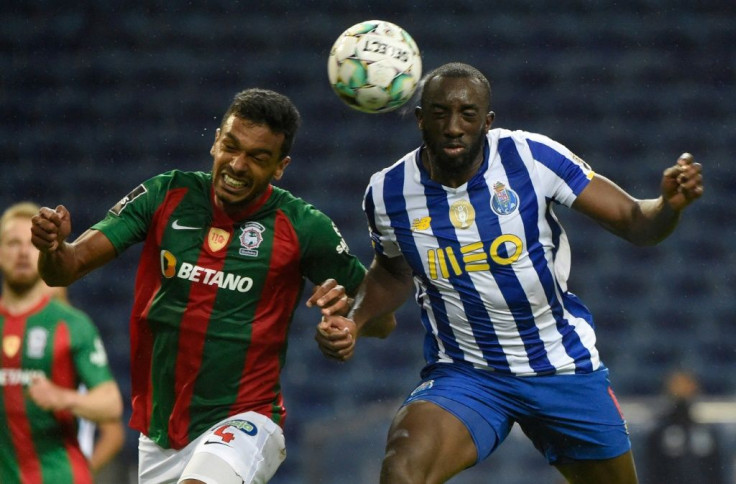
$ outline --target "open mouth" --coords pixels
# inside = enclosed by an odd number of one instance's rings
[[[227,174],[223,174],[223,180],[225,184],[226,185],[231,188],[236,189],[240,189],[246,186],[246,184],[244,181],[238,180],[234,178]]]

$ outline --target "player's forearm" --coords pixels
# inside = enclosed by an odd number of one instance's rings
[[[43,280],[50,286],[67,286],[79,278],[78,270],[74,252],[74,248],[70,244],[63,242],[57,249],[51,252],[41,252],[39,256],[38,265],[39,272]]]
[[[387,337],[395,328],[397,323],[393,311],[391,313],[379,316],[369,320],[362,324],[359,330],[359,335],[362,336],[380,338],[382,339]]]
[[[77,416],[95,422],[114,420],[121,418],[123,408],[121,395],[115,382],[110,381],[102,383],[85,393],[73,392],[68,395],[66,409],[70,411]]]
[[[99,436],[95,442],[94,449],[89,461],[91,470],[96,473],[107,464],[119,453],[123,446],[124,442],[124,428],[121,422],[117,421],[103,422],[98,424]]]
[[[396,324],[394,311],[402,305],[409,295],[413,287],[413,282],[410,274],[392,274],[374,265],[369,271],[361,287],[349,316],[355,323],[358,329],[358,334],[362,336],[385,337],[393,330]]]
[[[38,266],[42,277],[46,283],[52,286],[67,286],[88,273],[112,260],[116,255],[115,249],[107,237],[99,231],[89,229],[72,243],[63,242],[55,251],[41,251]]]
[[[636,211],[633,216],[633,220],[628,229],[626,238],[633,243],[641,246],[654,245],[660,242],[670,235],[678,224],[681,212],[673,210],[661,197],[657,199],[638,200]]]

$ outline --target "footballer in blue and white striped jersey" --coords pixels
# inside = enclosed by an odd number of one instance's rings
[[[570,265],[570,249],[565,233],[553,211],[554,204],[570,206],[595,175],[589,166],[564,146],[544,136],[527,132],[493,128],[487,133],[481,168],[465,183],[453,189],[433,181],[421,161],[421,148],[409,153],[393,165],[373,175],[365,195],[364,203],[375,251],[390,258],[403,255],[413,270],[422,322],[427,332],[423,352],[428,363],[453,362],[520,376],[592,372],[602,366],[598,354],[591,312],[566,288]]]

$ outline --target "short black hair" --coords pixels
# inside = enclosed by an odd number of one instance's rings
[[[296,133],[301,121],[299,112],[291,100],[286,96],[271,90],[259,88],[249,88],[236,94],[230,106],[222,118],[221,126],[233,115],[260,124],[265,124],[275,133],[284,133],[284,138],[280,154],[282,158],[289,154],[293,144]]]
[[[478,69],[470,65],[458,62],[448,63],[436,68],[428,73],[421,81],[421,89],[420,106],[424,107],[426,101],[424,87],[433,79],[438,77],[457,78],[469,78],[478,80],[484,86],[487,91],[488,103],[487,110],[490,111],[491,97],[491,86],[489,81],[485,75]]]

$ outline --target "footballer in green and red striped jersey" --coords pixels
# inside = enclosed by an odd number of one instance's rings
[[[139,443],[139,479],[144,483],[174,480],[202,483],[201,476],[216,482],[266,482],[284,458],[282,425],[286,414],[280,384],[280,374],[285,361],[288,329],[307,279],[319,286],[307,303],[319,307],[323,316],[347,313],[350,298],[365,278],[366,268],[351,253],[335,225],[325,214],[271,182],[280,179],[291,160],[289,153],[299,122],[299,113],[287,97],[265,89],[248,89],[237,94],[218,128],[210,152],[214,162],[210,173],[169,171],[145,181],[124,198],[103,219],[71,244],[65,241],[71,231],[70,213],[62,206],[40,209],[32,228],[34,245],[42,251],[38,267],[48,284],[67,285],[109,261],[135,243],[144,243],[135,283],[135,298],[131,318],[132,427],[144,434]],[[392,315],[376,325],[381,331],[363,333],[367,336],[385,336],[396,325]],[[247,452],[214,452],[240,443]],[[220,477],[223,466],[231,468],[228,479]],[[254,423],[265,415],[268,428]],[[236,426],[225,419],[238,415]],[[225,433],[231,427],[242,431]]]
[[[222,418],[251,409],[280,422],[285,414],[278,377],[284,362],[288,327],[306,278],[318,282],[334,277],[353,294],[364,277],[365,269],[351,253],[330,219],[302,200],[273,185],[236,221],[215,204],[210,173],[172,171],[152,178],[134,190],[93,228],[105,234],[119,253],[135,242],[144,241],[135,287],[135,300],[131,322],[133,394],[132,426],[163,447],[181,448]]]
[[[0,329],[2,333],[2,350],[0,369],[0,441],[0,483],[92,483],[88,462],[77,443],[77,418],[70,412],[50,412],[36,405],[27,395],[27,387],[36,376],[44,375],[57,385],[75,389],[82,383],[90,388],[112,379],[103,347],[97,331],[87,316],[66,304],[46,297],[24,313],[13,314],[6,309],[0,299]]]
[[[0,481],[4,484],[83,484],[92,482],[90,466],[77,441],[78,417],[93,419],[119,419],[122,412],[122,400],[107,363],[107,358],[96,328],[85,314],[67,304],[51,298],[51,292],[41,279],[37,269],[38,251],[31,243],[31,218],[40,208],[34,204],[24,201],[7,208],[0,218],[0,274],[2,278],[2,296],[0,302]],[[90,391],[83,394],[77,391],[81,384]]]

